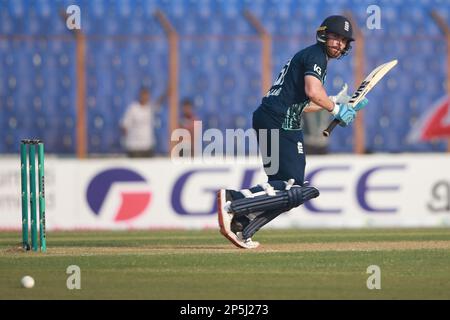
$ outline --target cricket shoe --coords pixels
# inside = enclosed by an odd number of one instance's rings
[[[251,238],[247,239],[243,239],[242,232],[233,232],[231,226],[233,219],[234,214],[230,210],[230,205],[232,200],[231,192],[225,189],[221,189],[217,194],[218,214],[218,220],[221,234],[227,238],[231,242],[236,246],[240,248],[251,249],[257,248],[259,246],[259,242],[252,241]]]
[[[232,233],[236,236],[238,244],[235,243],[236,246],[247,249],[256,249],[260,244],[260,243],[256,241],[252,241],[252,239],[251,238],[245,239],[243,239],[242,232],[237,232],[236,234]]]

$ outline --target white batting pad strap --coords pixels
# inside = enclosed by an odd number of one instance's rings
[[[255,219],[256,218],[258,214],[263,213],[261,212],[259,213],[251,213],[247,215],[248,219],[251,221]]]
[[[228,212],[231,212],[230,205],[231,207],[231,201],[227,201],[225,204],[223,209]]]
[[[257,192],[253,194],[254,197],[263,196],[261,195],[265,195],[268,193],[265,191],[259,191],[261,192]]]
[[[295,179],[289,179],[286,183],[285,181],[286,185],[285,190],[290,190],[293,185],[294,185],[295,181]]]
[[[243,189],[239,191],[246,197],[244,198],[253,198],[255,195],[248,189]]]
[[[264,190],[267,195],[271,196],[275,196],[276,194],[276,193],[273,187],[268,183],[263,183],[259,185],[264,189]]]

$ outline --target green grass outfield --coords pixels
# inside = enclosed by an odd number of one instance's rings
[[[211,299],[376,299],[450,299],[450,229],[377,229],[355,230],[275,230],[269,229],[260,231],[255,239],[263,244],[256,250],[237,249],[216,231],[144,231],[122,232],[48,232],[48,253],[23,252],[19,248],[20,232],[0,232],[0,299],[190,299],[194,300]],[[66,268],[71,265],[78,265],[81,269],[81,290],[68,290]],[[369,276],[366,272],[369,265],[378,265],[381,269],[381,290],[369,290],[365,284]],[[30,275],[37,281],[33,289],[21,289],[20,280],[23,275]]]

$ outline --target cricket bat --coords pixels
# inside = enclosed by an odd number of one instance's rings
[[[358,88],[354,93],[348,103],[353,107],[355,107],[379,81],[397,64],[398,60],[393,60],[383,64],[374,69],[362,82]],[[323,132],[323,136],[329,137],[334,128],[339,124],[339,120],[334,119],[329,125]]]

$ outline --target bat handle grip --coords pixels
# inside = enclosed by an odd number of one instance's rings
[[[334,128],[339,124],[339,120],[336,119],[335,118],[323,132],[323,134],[325,137],[329,137]]]

